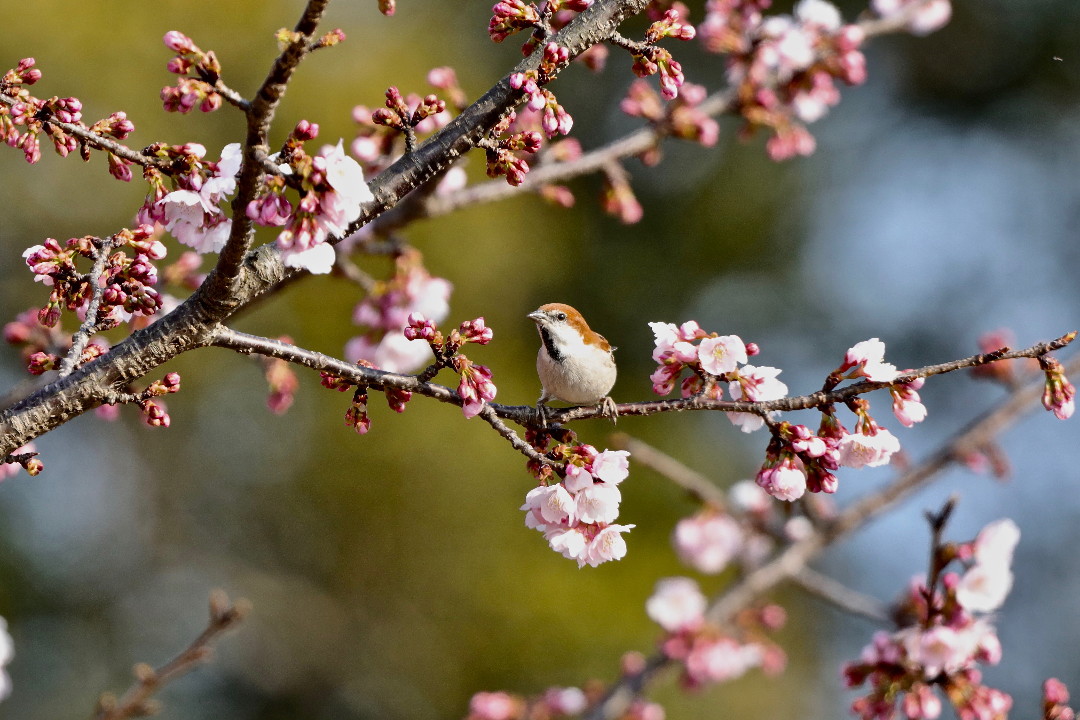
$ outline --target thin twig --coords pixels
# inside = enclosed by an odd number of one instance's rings
[[[88,128],[76,123],[63,122],[54,117],[49,117],[48,123],[61,129],[66,133],[82,140],[91,147],[108,152],[132,163],[145,167],[154,167],[160,170],[167,170],[168,161],[133,150],[125,145],[105,136],[92,132]],[[0,102],[9,106],[22,102],[17,98],[0,93]]]
[[[610,439],[612,447],[629,451],[636,465],[650,468],[686,491],[698,501],[710,505],[719,510],[725,510],[727,503],[725,492],[707,477],[689,467],[677,459],[639,439],[623,433],[614,433]]]
[[[1001,432],[1034,406],[1042,391],[1042,382],[1033,382],[1014,390],[996,407],[972,422],[947,441],[923,462],[903,474],[880,491],[857,501],[838,515],[824,528],[789,546],[773,559],[748,574],[726,592],[712,602],[707,613],[708,620],[719,625],[729,624],[737,613],[780,584],[801,572],[811,560],[832,544],[846,537],[918,489],[928,484],[943,470],[975,449],[986,445]],[[612,720],[622,716],[629,704],[658,672],[674,662],[657,652],[648,658],[645,669],[641,672],[620,677],[584,716],[590,720]],[[1080,357],[1066,365],[1069,372],[1080,372]]]
[[[133,717],[142,717],[156,713],[159,707],[152,697],[170,682],[192,670],[211,656],[211,643],[223,633],[241,622],[250,608],[250,604],[242,598],[232,605],[223,591],[215,590],[210,596],[210,619],[208,625],[196,639],[173,659],[156,669],[144,664],[135,665],[136,680],[119,699],[105,693],[99,700],[94,716],[94,720],[122,720]]]
[[[84,278],[91,288],[92,294],[86,308],[84,321],[73,336],[71,348],[61,361],[58,370],[58,376],[62,378],[70,374],[74,369],[92,335],[96,332],[98,311],[105,287],[100,282],[109,254],[115,245],[114,238],[101,239],[91,270]]]
[[[828,602],[849,613],[883,623],[891,618],[887,605],[877,599],[859,592],[828,576],[809,567],[802,567],[791,576],[792,581],[807,592]]]
[[[895,385],[1006,359],[1035,358],[1065,347],[1076,338],[1076,330],[1061,337],[1020,350],[1000,350],[939,364],[931,365],[907,372],[890,382],[877,382],[861,381],[839,389],[768,401],[750,402],[715,400],[699,395],[688,398],[617,404],[618,415],[650,415],[662,412],[700,410],[717,410],[760,414],[775,411],[786,412],[826,407],[831,404],[840,404],[859,395]],[[575,420],[603,417],[601,409],[594,407],[576,407],[565,409],[549,408],[549,422],[561,424]],[[529,421],[527,417],[507,414],[503,416],[524,424]]]

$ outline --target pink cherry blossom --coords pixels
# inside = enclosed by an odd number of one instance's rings
[[[646,614],[666,631],[673,633],[696,629],[702,625],[708,601],[694,580],[684,577],[662,578],[657,582],[653,593],[646,602]]]
[[[677,523],[673,535],[672,541],[677,554],[683,563],[703,573],[720,573],[743,548],[744,533],[738,522],[726,514],[715,512],[703,512],[691,517],[684,518]]]
[[[752,668],[761,666],[764,659],[764,653],[760,645],[754,644],[743,645],[732,639],[726,638],[714,639],[700,638],[694,645],[686,660],[686,672],[689,679],[696,684],[701,684],[727,681],[739,677]]]
[[[738,377],[729,383],[729,391],[733,400],[762,401],[779,399],[786,396],[788,389],[784,383],[776,379],[781,370],[777,368],[766,366],[757,367],[745,364],[738,372]],[[726,415],[732,423],[739,426],[743,432],[752,432],[764,426],[764,419],[756,414],[737,412],[730,412]]]
[[[598,453],[591,463],[591,473],[598,480],[615,485],[626,479],[629,474],[629,452],[624,450],[606,450]]]
[[[1013,575],[1008,567],[990,564],[977,564],[964,573],[956,589],[956,601],[968,612],[991,612],[999,608],[1004,602],[1013,585]]]
[[[621,493],[617,486],[601,483],[596,483],[576,494],[576,514],[581,523],[610,523],[617,519],[621,500]]]
[[[892,455],[900,449],[900,444],[898,439],[886,429],[878,428],[876,434],[870,435],[859,432],[845,434],[838,443],[839,461],[841,465],[852,468],[873,467],[889,464]]]
[[[505,692],[479,692],[472,696],[469,705],[469,720],[511,720],[518,717],[523,709],[521,700]]]
[[[863,377],[876,382],[888,382],[894,380],[899,374],[895,365],[884,362],[885,344],[876,337],[860,342],[848,349],[841,370],[854,369],[848,377]]]
[[[604,562],[615,560],[621,560],[627,553],[627,544],[621,533],[630,531],[635,525],[628,525],[612,524],[600,529],[589,544],[585,554],[577,558],[580,568],[586,564],[595,567]]]
[[[588,540],[580,528],[565,528],[557,525],[556,527],[548,527],[543,531],[551,549],[559,553],[565,558],[577,560],[580,568],[588,561],[584,559],[588,552]]]
[[[761,469],[756,479],[757,484],[769,494],[778,499],[786,501],[793,501],[803,496],[807,489],[807,482],[806,475],[801,462],[796,458],[784,458],[777,466]]]
[[[882,18],[891,18],[906,15],[908,29],[915,35],[927,35],[939,29],[950,21],[952,10],[950,0],[931,0],[927,2],[920,0],[872,0],[871,6]]]
[[[745,364],[748,360],[745,345],[736,334],[703,339],[697,347],[697,358],[700,362],[703,370],[713,375],[719,376],[735,370],[739,364]]]

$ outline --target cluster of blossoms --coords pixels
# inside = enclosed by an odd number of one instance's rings
[[[176,85],[163,87],[160,94],[165,111],[186,113],[198,106],[201,112],[211,112],[221,107],[223,97],[214,89],[221,75],[221,66],[213,51],[202,52],[189,37],[177,31],[168,31],[163,38],[164,44],[177,55],[168,62],[167,69],[180,77]]]
[[[655,345],[652,357],[659,365],[650,377],[655,394],[666,395],[672,393],[684,369],[689,369],[693,372],[680,383],[681,396],[687,398],[697,395],[719,400],[724,395],[720,381],[727,381],[732,399],[752,402],[779,399],[787,394],[787,386],[775,378],[782,371],[772,367],[758,367],[746,364],[749,358],[757,354],[759,350],[756,344],[743,342],[737,335],[722,336],[704,331],[695,321],[688,321],[679,326],[671,323],[657,322],[649,323],[655,337]],[[728,413],[728,418],[745,432],[751,432],[764,426],[765,422],[762,417],[748,413]]]
[[[623,112],[631,116],[644,118],[657,127],[662,127],[672,136],[710,147],[716,144],[719,134],[719,125],[716,120],[699,109],[700,104],[707,98],[707,92],[704,86],[691,83],[684,83],[677,99],[666,104],[644,80],[636,80],[631,85],[626,96],[621,102],[620,107]],[[655,164],[659,159],[654,150],[643,157],[646,164]]]
[[[823,117],[841,99],[835,81],[857,86],[866,80],[865,58],[860,50],[865,34],[857,24],[844,24],[837,8],[825,0],[799,0],[792,15],[764,16],[763,11],[771,5],[771,0],[707,0],[705,19],[697,25],[697,33],[707,51],[730,54],[728,81],[737,90],[738,109],[747,122],[746,134],[758,127],[768,127],[772,133],[766,148],[772,158],[778,160],[813,153],[816,142],[805,126]],[[910,30],[923,35],[946,24],[951,13],[949,0],[874,0],[873,8],[883,19],[902,18]]]
[[[878,632],[857,661],[844,666],[844,677],[849,688],[869,683],[871,692],[853,702],[852,711],[866,720],[890,720],[895,716],[897,699],[905,716],[914,720],[933,720],[939,716],[943,705],[933,688],[937,685],[960,717],[969,720],[1003,720],[1012,704],[1011,696],[982,684],[979,663],[997,664],[1003,653],[994,629],[984,614],[1000,608],[1012,584],[1011,561],[1020,533],[1013,521],[1006,519],[987,524],[973,542],[939,547],[936,552],[941,570],[954,561],[965,564],[965,572],[939,572],[931,588],[923,578],[914,580],[901,610],[911,623],[894,633]]]
[[[460,374],[458,393],[462,400],[462,411],[466,418],[472,418],[481,412],[487,402],[493,400],[497,391],[489,368],[474,362],[458,352],[467,342],[486,346],[494,336],[482,317],[464,322],[446,336],[437,328],[437,324],[415,311],[407,319],[407,325],[401,333],[405,340],[424,348],[424,354],[435,352],[435,362],[420,377],[427,380],[444,367],[450,367]],[[322,382],[324,387],[343,391],[356,387],[351,405],[345,416],[346,424],[361,434],[367,433],[371,426],[367,411],[367,388],[323,371]],[[383,389],[390,407],[397,412],[403,412],[406,404],[411,398],[411,392],[388,386]],[[371,362],[361,358],[356,364],[366,367],[383,370]]]
[[[431,119],[430,125],[439,126],[447,122],[446,102],[432,93],[418,99],[412,98],[407,102],[396,87],[391,86],[385,93],[385,107],[377,109],[371,113],[371,120],[374,124],[386,127],[405,134],[414,133],[416,128]],[[410,104],[415,108],[410,110]]]
[[[224,214],[220,207],[226,197],[235,192],[236,178],[242,159],[239,143],[225,145],[218,162],[204,160],[207,150],[201,144],[190,143],[179,146],[153,145],[147,148],[147,153],[167,162],[174,170],[171,176],[173,191],[167,191],[165,176],[157,169],[150,168],[143,174],[151,187],[137,216],[140,222],[160,224],[180,242],[201,254],[220,251],[225,244],[231,231],[231,219]]]
[[[768,0],[710,0],[706,20],[699,27],[707,50],[731,53],[727,80],[737,91],[739,110],[748,123],[747,132],[756,127],[767,127],[774,133],[767,143],[767,152],[776,160],[813,153],[815,141],[804,125],[820,119],[840,98],[835,79],[850,85],[860,84],[866,80],[865,59],[859,49],[865,36],[859,25],[844,25],[837,8],[825,0],[800,0],[792,15],[762,16],[761,10],[769,5]]]
[[[320,154],[311,157],[304,150],[304,142],[318,136],[318,126],[302,120],[290,134],[281,153],[274,158],[282,175],[269,178],[263,185],[263,195],[248,203],[246,215],[258,225],[283,228],[275,240],[286,265],[319,274],[329,273],[336,258],[333,246],[327,242],[330,237],[345,238],[351,224],[359,218],[363,204],[372,201],[374,197],[364,180],[363,170],[356,160],[346,155],[341,140],[333,147],[324,147]],[[291,186],[300,196],[295,208],[284,194]]]
[[[95,321],[97,327],[113,327],[134,314],[153,315],[162,305],[161,297],[154,287],[159,279],[153,261],[165,257],[166,247],[158,240],[152,225],[141,225],[133,230],[125,229],[104,240],[90,236],[69,239],[64,248],[56,239],[48,238],[43,244],[30,247],[23,254],[26,264],[35,275],[35,279],[52,288],[47,304],[38,312],[38,321],[45,327],[56,326],[63,308],[85,314],[96,294],[100,290]],[[98,276],[79,272],[75,265],[75,258],[80,257],[96,261],[104,254],[102,273]],[[133,250],[134,258],[128,256],[121,248]]]
[[[522,0],[501,0],[492,7],[493,15],[489,21],[488,34],[494,42],[500,43],[511,35],[521,31],[557,30],[566,24],[573,15],[583,11],[592,5],[593,0],[546,0],[540,8],[534,3],[527,3]],[[528,56],[539,42],[534,35],[522,46],[522,54]]]
[[[770,675],[781,672],[786,664],[786,657],[781,649],[766,638],[765,633],[781,628],[786,620],[786,614],[780,606],[770,605],[746,612],[736,621],[739,627],[737,636],[710,623],[706,618],[707,600],[694,580],[684,577],[673,577],[659,580],[653,594],[646,602],[646,614],[664,629],[665,634],[660,643],[660,647],[665,656],[680,663],[683,669],[682,682],[687,688],[699,688],[709,684],[733,680],[758,667]]]
[[[363,359],[384,370],[401,373],[412,372],[423,366],[429,357],[429,345],[422,338],[411,339],[406,336],[410,316],[417,313],[434,323],[443,322],[449,313],[449,297],[452,290],[451,284],[445,279],[431,276],[424,267],[419,252],[412,250],[399,254],[395,259],[395,274],[390,280],[376,283],[356,306],[353,315],[353,323],[366,329],[364,333],[349,340],[345,347],[345,356],[352,361]]]
[[[393,96],[388,90],[386,107],[373,109],[360,104],[353,108],[352,115],[357,127],[357,134],[350,146],[351,153],[360,163],[366,175],[374,175],[386,168],[406,150],[402,139],[407,129],[415,136],[428,135],[444,127],[452,118],[451,107],[460,112],[467,104],[467,96],[461,88],[454,70],[449,67],[437,67],[428,72],[427,83],[450,99],[449,104],[430,94],[423,97],[411,93],[402,97],[395,87]],[[459,169],[453,168],[446,174],[456,176]]]
[[[78,149],[85,162],[90,156],[89,146],[64,130],[57,123],[72,124],[98,136],[119,140],[124,139],[134,131],[134,126],[123,112],[114,113],[88,127],[81,120],[82,103],[75,97],[39,99],[31,95],[27,88],[41,79],[42,73],[36,67],[34,58],[22,58],[16,66],[0,77],[0,93],[16,100],[10,106],[0,102],[0,139],[8,145],[22,149],[26,162],[35,163],[41,159],[40,136],[44,132],[52,142],[57,153],[63,158]],[[110,174],[125,181],[131,180],[130,162],[107,151]]]
[[[625,46],[632,54],[634,61],[632,68],[634,74],[641,78],[658,74],[662,96],[670,100],[677,98],[685,80],[680,63],[674,59],[669,51],[654,45],[662,39],[669,37],[685,41],[692,40],[696,35],[696,28],[685,19],[689,13],[682,3],[674,3],[678,6],[663,10],[653,7],[648,10],[654,21],[646,30],[644,42],[631,44]]]
[[[469,704],[469,712],[465,720],[539,720],[544,717],[552,719],[579,716],[588,707],[588,699],[584,691],[575,687],[551,687],[535,698],[526,698],[506,692],[479,692],[473,695]]]
[[[550,41],[544,46],[540,67],[536,70],[515,73],[510,76],[509,81],[512,88],[522,91],[527,97],[526,108],[541,115],[541,126],[546,136],[550,139],[558,135],[568,135],[573,125],[573,119],[558,102],[554,94],[542,86],[551,80],[560,68],[569,63],[569,50]]]
[[[593,446],[560,444],[549,455],[565,463],[562,478],[555,482],[553,473],[543,476],[542,484],[529,492],[521,509],[526,512],[525,525],[543,533],[551,548],[565,557],[577,561],[579,566],[596,566],[606,561],[622,559],[628,550],[622,534],[635,526],[615,524],[622,496],[618,486],[628,475],[628,452],[619,450],[597,451]]]
[[[324,371],[320,373],[322,386],[331,389],[343,392],[354,388],[352,400],[345,414],[345,426],[352,427],[360,436],[370,431],[371,423],[368,413],[368,393],[366,387]],[[385,387],[384,392],[389,407],[396,412],[400,413],[404,412],[406,403],[411,399],[411,392],[391,387]],[[374,367],[370,362],[361,360],[356,363],[364,367]]]
[[[444,366],[452,367],[460,376],[458,393],[462,401],[462,412],[467,419],[477,416],[489,401],[495,398],[497,389],[492,380],[492,373],[488,367],[474,362],[458,352],[465,343],[486,345],[493,339],[493,330],[486,325],[483,317],[463,322],[446,337],[439,331],[436,324],[419,313],[412,313],[408,319],[408,326],[403,333],[409,341],[423,340],[427,342],[436,359],[436,363],[429,372],[435,371]]]
[[[867,400],[855,399],[846,402],[857,418],[854,431],[848,431],[838,419],[833,406],[823,407],[821,424],[816,433],[804,425],[773,421],[769,413],[727,412],[729,419],[747,433],[769,425],[772,434],[764,463],[755,481],[772,496],[787,501],[798,499],[807,491],[833,493],[838,488],[834,471],[840,467],[873,467],[887,464],[900,447],[898,439],[872,419]],[[686,368],[692,372],[681,381],[681,396],[722,400],[724,382],[733,401],[754,402],[778,400],[787,394],[787,386],[777,379],[780,369],[746,364],[758,351],[756,344],[743,342],[738,336],[707,333],[693,320],[678,326],[668,323],[649,323],[655,335],[654,360],[660,364],[651,376],[654,392],[661,395],[670,394]],[[824,389],[829,392],[844,380],[865,379],[874,382],[891,382],[901,375],[894,365],[884,361],[884,343],[876,338],[858,343],[848,350],[841,365],[829,375]],[[918,379],[890,387],[894,414],[907,427],[925,418],[927,412],[917,392],[923,381]]]

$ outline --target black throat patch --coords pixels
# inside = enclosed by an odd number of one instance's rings
[[[558,349],[553,336],[549,328],[541,325],[539,331],[543,344],[547,351],[550,358],[556,362],[560,362],[564,360],[563,353]]]

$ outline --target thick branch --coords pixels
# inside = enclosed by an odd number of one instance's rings
[[[229,238],[221,252],[217,264],[197,292],[205,297],[205,301],[216,311],[217,319],[224,319],[243,304],[243,298],[237,296],[237,280],[244,267],[254,234],[254,225],[246,213],[247,206],[255,197],[262,182],[264,159],[269,152],[268,137],[271,124],[277,107],[284,95],[290,79],[298,66],[310,52],[313,38],[329,0],[309,0],[302,16],[296,26],[292,41],[276,59],[254,98],[247,106],[247,134],[242,147],[243,159],[237,183],[237,193],[232,202],[232,225]]]
[[[259,153],[266,153],[264,123],[268,123],[295,65],[287,51],[277,62],[251,106],[249,125],[244,159],[233,209],[234,223],[229,243],[218,265],[198,291],[172,313],[117,345],[106,355],[39,390],[0,414],[0,452],[5,454],[99,404],[106,391],[135,380],[184,351],[208,345],[217,324],[298,273],[285,268],[273,247],[266,245],[244,255],[251,229],[244,211],[256,188],[260,173]],[[441,131],[375,178],[370,185],[377,200],[365,208],[357,227],[381,213],[457,159],[505,113],[521,101],[521,93],[511,88],[506,77]],[[552,38],[575,55],[609,36],[624,19],[642,10],[647,0],[599,0]],[[326,1],[310,0],[297,31],[311,35]],[[519,64],[517,70],[538,66],[538,53]],[[529,409],[521,407],[520,416],[527,417]]]

